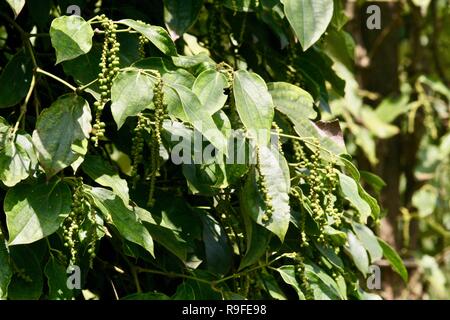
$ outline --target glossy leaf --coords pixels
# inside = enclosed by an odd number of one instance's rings
[[[387,243],[383,240],[379,238],[378,237],[378,241],[383,251],[383,253],[384,257],[388,260],[391,265],[393,270],[399,274],[405,283],[409,282],[408,281],[408,272],[401,258],[393,248]]]
[[[48,298],[52,300],[71,300],[74,296],[73,290],[69,289],[67,285],[68,275],[66,272],[66,268],[53,257],[50,257],[45,267],[44,272],[47,278],[49,290],[49,294]]]
[[[283,266],[277,269],[277,270],[285,283],[286,283],[293,287],[297,293],[300,300],[305,300],[305,296],[302,290],[301,289],[299,284],[296,278],[296,272],[295,270],[296,266],[292,265],[285,265]]]
[[[118,172],[113,169],[114,168],[99,156],[87,156],[85,160],[82,165],[82,169],[89,177],[102,186],[111,188],[114,192],[116,194],[127,204],[129,203],[129,191],[128,186],[126,180],[120,178]]]
[[[10,6],[14,13],[14,16],[17,17],[22,10],[24,6],[26,1],[24,0],[6,0],[7,2]]]
[[[379,260],[383,257],[383,251],[377,240],[377,238],[372,231],[365,225],[353,222],[353,229],[357,237],[361,242],[365,248],[368,252],[370,256],[371,264]]]
[[[52,104],[49,108],[44,110],[40,115],[37,121],[35,130],[33,133],[33,142],[38,152],[38,158],[40,163],[45,170],[49,178],[69,166],[79,158],[80,154],[75,151],[73,146],[83,140],[88,138],[91,130],[91,122],[92,118],[90,109],[88,103],[82,98],[74,94],[68,94],[61,97]]]
[[[4,68],[0,76],[0,108],[4,108],[16,105],[25,97],[31,85],[33,66],[32,61],[28,53],[23,48],[15,55],[12,58]]]
[[[176,40],[176,39],[184,34],[192,25],[195,21],[203,5],[203,0],[186,0],[182,1],[174,0],[164,0],[164,18],[166,25],[172,34],[172,38]]]
[[[288,20],[299,40],[304,51],[311,47],[314,43],[318,41],[321,36],[326,30],[333,16],[333,0],[280,0],[284,5],[284,11]]]
[[[344,195],[349,201],[358,211],[361,215],[361,221],[365,222],[371,214],[371,208],[364,199],[360,196],[357,184],[353,179],[346,175],[339,172],[338,173],[340,184],[341,189]]]
[[[48,182],[43,181],[37,184],[33,185],[20,184],[9,190],[6,195],[4,203],[4,207],[9,235],[9,245],[15,245],[32,243],[48,236],[57,231],[62,223],[69,213],[72,201],[71,191],[66,184],[55,178]]]
[[[369,259],[366,251],[363,245],[362,244],[352,232],[348,232],[347,234],[348,242],[348,249],[351,256],[356,266],[361,272],[363,275],[367,275],[369,271]]]
[[[50,36],[52,45],[55,49],[56,53],[56,64],[64,61],[73,59],[90,51],[92,46],[92,40],[94,33],[89,23],[86,22],[82,17],[75,15],[63,16],[53,20],[50,29]]]
[[[125,205],[122,199],[121,199],[112,192],[106,189],[100,188],[93,188],[90,192],[93,196],[96,207],[103,213],[107,222],[113,224],[124,238],[141,246],[154,256],[153,240],[149,232],[144,226],[136,214],[129,206]]]
[[[166,30],[160,26],[156,26],[147,24],[130,19],[126,19],[118,21],[119,24],[123,24],[137,31],[146,37],[154,45],[162,52],[167,55],[172,56],[177,56],[177,51],[175,45]]]
[[[197,95],[204,109],[206,109],[211,116],[218,111],[222,109],[226,102],[228,97],[224,94],[224,90],[229,87],[228,80],[224,74],[215,70],[206,70],[199,75],[195,81],[192,91]]]
[[[135,116],[145,109],[150,108],[153,100],[155,80],[149,76],[137,70],[133,70],[129,71],[125,71],[120,73],[114,78],[111,90],[111,101],[112,99],[111,109],[114,119],[119,129],[121,128],[127,118],[131,116]]]
[[[242,122],[249,132],[256,140],[259,145],[265,146],[269,143],[270,137],[270,131],[274,115],[274,108],[272,98],[264,81],[259,75],[243,70],[235,72],[233,90],[236,108]]]
[[[313,108],[314,101],[311,95],[306,91],[301,88],[286,82],[275,82],[266,84],[272,97],[275,108],[287,116],[291,119],[296,119],[292,122],[297,123],[301,121],[300,119],[313,119],[317,116],[317,112]]]

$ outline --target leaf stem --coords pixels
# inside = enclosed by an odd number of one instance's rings
[[[77,90],[78,89],[64,80],[53,74],[42,69],[38,67],[37,66],[36,72],[47,76],[52,78],[57,81],[63,84],[69,88],[73,91],[76,92]]]
[[[27,109],[27,105],[31,97],[31,96],[36,84],[36,76],[33,74],[29,90],[28,91],[23,104],[22,105],[20,109],[20,113],[17,121],[14,127],[12,136],[14,137],[16,133],[18,130],[20,123],[24,117],[26,113]]]

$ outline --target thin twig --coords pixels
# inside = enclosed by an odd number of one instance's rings
[[[77,90],[78,89],[74,86],[70,84],[64,80],[53,74],[42,69],[38,67],[36,70],[37,73],[40,73],[52,78],[63,84],[69,88],[73,91],[76,92]]]

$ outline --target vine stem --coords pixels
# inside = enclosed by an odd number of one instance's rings
[[[42,69],[38,67],[37,66],[36,72],[47,76],[52,78],[57,81],[63,84],[69,88],[73,91],[76,92],[77,90],[78,89],[64,80],[53,74]]]
[[[25,115],[27,110],[27,105],[31,97],[31,96],[36,84],[36,76],[33,74],[30,86],[23,104],[22,105],[20,109],[20,113],[17,121],[14,127],[13,132],[13,136],[15,135],[18,130],[20,123]]]

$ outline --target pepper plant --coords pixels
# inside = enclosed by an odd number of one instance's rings
[[[111,8],[102,13],[102,6],[84,0],[82,15],[65,15],[65,1],[43,1],[51,13],[35,17],[35,1],[0,1],[3,30],[0,85],[0,170],[2,203],[0,243],[0,299],[88,299],[93,297],[127,299],[371,299],[379,296],[367,292],[366,279],[372,275],[371,265],[385,257],[406,281],[407,273],[397,253],[374,233],[382,216],[376,197],[364,188],[379,189],[380,179],[366,172],[363,179],[347,151],[338,120],[322,120],[329,111],[328,101],[343,94],[345,84],[333,70],[332,52],[350,55],[352,41],[342,28],[346,20],[340,1],[275,0],[183,1],[152,1],[143,7],[154,6],[159,15]],[[33,17],[31,21],[21,19],[21,15]]]

